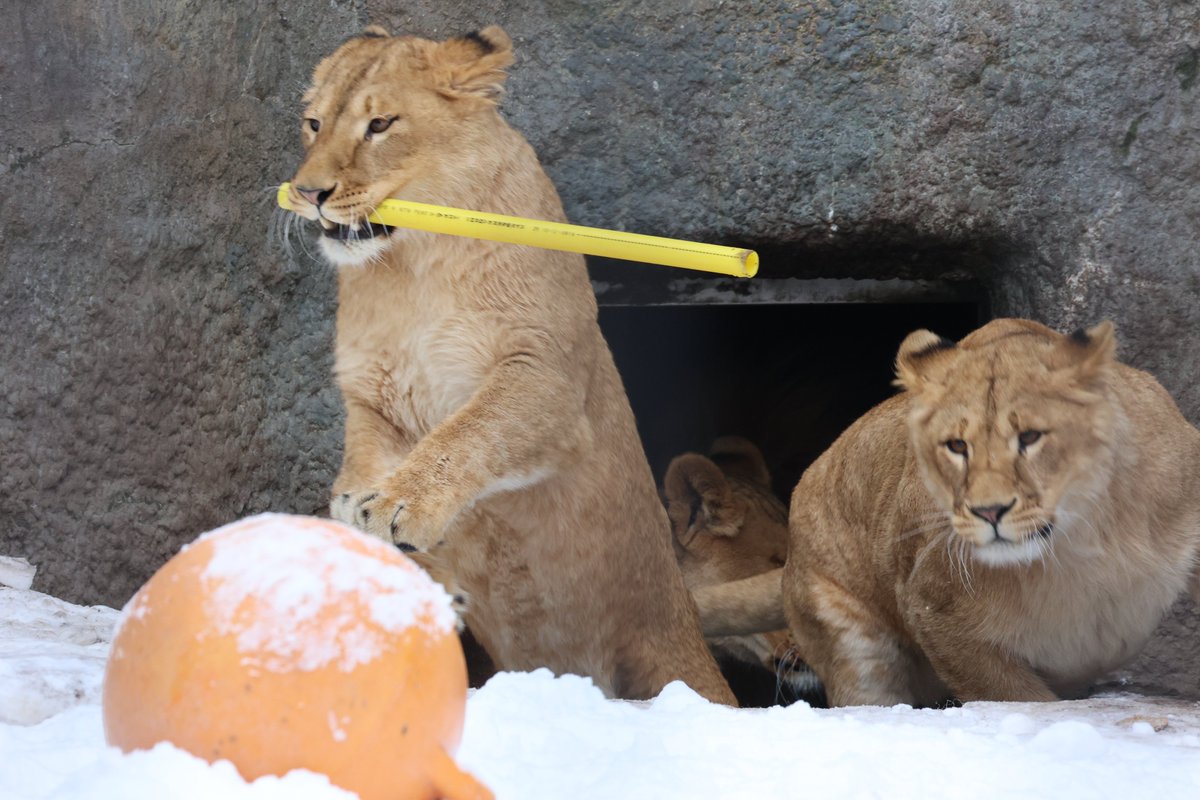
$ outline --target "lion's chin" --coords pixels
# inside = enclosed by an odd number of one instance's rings
[[[373,238],[356,240],[344,240],[322,236],[319,241],[321,249],[327,259],[334,265],[340,267],[357,267],[378,259],[390,245],[388,237],[384,236],[378,236]]]
[[[986,544],[972,546],[971,551],[974,560],[989,566],[1017,566],[1026,565],[1044,558],[1045,552],[1049,545],[1044,537],[1035,534],[1018,541],[1012,541],[1004,539],[994,539]]]
[[[388,246],[391,235],[397,230],[393,227],[364,220],[352,225],[339,223],[320,217],[318,221],[321,227],[320,246],[327,259],[336,266],[360,266],[378,258]]]

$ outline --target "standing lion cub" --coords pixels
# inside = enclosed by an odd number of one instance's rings
[[[425,559],[455,581],[470,598],[465,621],[501,670],[540,667],[588,675],[610,696],[652,697],[670,680],[681,679],[713,701],[734,703],[699,631],[697,615],[674,559],[670,533],[618,373],[597,324],[597,309],[582,256],[368,224],[365,217],[387,197],[535,218],[564,220],[560,199],[527,142],[503,121],[495,108],[512,54],[509,36],[494,27],[445,42],[389,36],[376,27],[350,40],[315,67],[302,126],[306,155],[292,182],[291,201],[301,214],[321,224],[323,253],[340,269],[335,370],[346,408],[344,461],[333,488],[332,514]]]
[[[696,593],[709,634],[775,627],[785,611],[800,653],[822,679],[832,704],[936,703],[951,695],[961,700],[1047,700],[1076,694],[1138,652],[1167,609],[1196,576],[1200,546],[1200,436],[1153,377],[1114,360],[1115,342],[1111,323],[1065,337],[1035,322],[997,319],[955,344],[922,330],[904,340],[895,363],[901,392],[858,419],[804,474],[793,494],[789,520],[790,546],[785,569],[774,573]]]

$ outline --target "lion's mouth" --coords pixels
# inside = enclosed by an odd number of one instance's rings
[[[1050,539],[1056,530],[1053,522],[1045,521],[1035,526],[1026,538],[1018,539],[1012,539],[1004,537],[993,526],[992,538],[983,546],[1022,546],[1028,541],[1039,539],[1044,540]]]
[[[394,228],[380,223],[365,221],[351,225],[335,223],[323,218],[319,219],[322,229],[322,236],[344,242],[362,241],[390,235]]]

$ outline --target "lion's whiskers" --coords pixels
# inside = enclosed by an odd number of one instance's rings
[[[1053,532],[1050,539],[1039,539],[1039,544],[1042,552],[1048,552],[1054,565],[1056,570],[1063,571],[1063,566],[1058,557],[1055,547],[1054,548]],[[1037,518],[1038,530],[1051,525],[1050,521],[1044,517]],[[1041,536],[1035,531],[1034,536]]]
[[[1100,502],[1100,498],[1093,493],[1072,495],[1070,503],[1060,503],[1056,530],[1073,550],[1078,550],[1087,542],[1097,543],[1088,545],[1081,553],[1085,555],[1097,552],[1102,548],[1098,545],[1106,539],[1101,529],[1097,527],[1097,522],[1105,529],[1113,526],[1096,517],[1102,516],[1103,509]],[[1077,541],[1072,536],[1078,526],[1082,526],[1083,530],[1088,534],[1083,542]],[[1071,507],[1077,501],[1085,507],[1077,510]]]
[[[275,205],[273,209],[269,229],[269,240],[278,241],[289,263],[296,261],[296,249],[294,245],[294,240],[298,240],[300,244],[300,251],[309,258],[316,260],[316,257],[309,248],[303,225],[305,219],[299,215]],[[275,200],[278,190],[278,186],[269,186],[262,189],[262,194],[271,201]]]
[[[954,549],[957,560],[957,567],[956,572],[964,588],[970,596],[974,597],[973,578],[970,568],[970,562],[967,541],[950,532],[948,536],[948,542],[954,542],[956,545]]]
[[[815,675],[813,675],[794,644],[789,641],[779,643],[775,649],[776,653],[781,648],[785,648],[782,654],[776,657],[776,666],[775,673],[776,681],[775,698],[776,702],[781,704],[798,699],[796,693],[804,690],[784,679],[784,674],[794,671],[796,664],[804,664],[805,670],[815,681]],[[791,691],[785,694],[785,687]]]
[[[776,702],[781,704],[789,700],[784,695],[783,689],[786,683],[783,677],[784,673],[789,670],[793,661],[799,657],[794,647],[789,646],[782,655],[776,659],[776,666],[775,675],[776,679],[775,696]]]
[[[930,518],[926,521],[906,530],[897,535],[897,542],[904,541],[911,537],[936,531],[944,526],[949,526],[949,521],[941,512],[929,515]]]
[[[916,574],[920,569],[922,564],[929,554],[942,538],[946,538],[947,556],[949,558],[949,550],[951,539],[953,535],[952,531],[947,529],[944,534],[931,537],[918,552],[915,559],[910,574]]]

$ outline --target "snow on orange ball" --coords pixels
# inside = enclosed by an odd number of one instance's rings
[[[164,565],[130,600],[118,625],[106,671],[102,706],[107,741],[125,751],[149,748],[164,740],[210,761],[229,759],[247,780],[301,768],[327,774],[333,784],[358,793],[363,800],[490,799],[493,794],[451,760],[461,737],[467,690],[465,663],[447,594],[421,570],[392,547],[331,520],[271,514],[248,518],[201,536]]]

